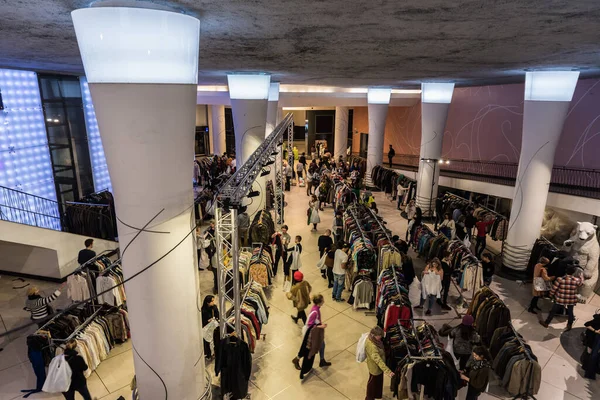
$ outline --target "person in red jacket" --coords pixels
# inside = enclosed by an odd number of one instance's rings
[[[493,223],[493,220],[486,222],[484,221],[483,217],[480,216],[477,223],[475,225],[477,229],[476,245],[475,249],[475,253],[477,258],[481,259],[481,255],[486,247],[487,227]]]

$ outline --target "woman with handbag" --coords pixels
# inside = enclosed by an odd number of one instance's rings
[[[547,267],[549,263],[549,259],[545,257],[541,257],[534,268],[532,292],[533,296],[527,311],[533,314],[537,314],[536,309],[542,311],[538,306],[538,298],[547,296],[552,287],[552,281],[556,278],[553,276],[548,276]]]
[[[215,296],[211,295],[205,296],[201,310],[202,326],[206,327],[211,321],[219,319],[219,311],[215,300]],[[211,349],[210,342],[203,339],[204,350],[205,358],[210,361],[213,357]]]
[[[312,195],[311,199],[309,202],[309,208],[307,212],[308,220],[308,224],[313,224],[313,229],[310,231],[316,231],[317,229],[317,224],[320,223],[319,208],[319,202],[316,195]]]
[[[303,279],[304,277],[302,272],[296,271],[293,278],[296,283],[292,287],[290,291],[286,294],[287,298],[293,301],[293,305],[297,310],[297,316],[291,316],[292,320],[297,324],[298,320],[302,320],[305,325],[307,321],[307,316],[305,311],[310,302],[310,293],[312,289],[311,285]]]

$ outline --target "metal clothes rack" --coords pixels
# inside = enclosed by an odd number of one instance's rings
[[[468,204],[472,204],[473,202],[460,196],[456,195],[452,193],[446,192],[445,195],[456,199],[462,202],[464,202]],[[496,217],[500,217],[502,219],[507,220],[509,219],[505,216],[499,213],[484,206],[480,205],[478,205],[478,207],[482,208],[488,212],[496,216]],[[500,256],[504,255],[505,240],[502,240],[502,244],[500,252]]]
[[[526,400],[530,399],[537,400],[535,396],[530,392],[533,387],[533,366],[531,366],[527,377],[527,381],[525,393],[517,394],[512,400]],[[511,322],[509,322],[509,326],[513,332],[520,345],[528,359],[531,363],[535,361],[531,355],[530,351],[528,349]]]
[[[53,341],[58,342],[68,342],[72,339],[88,325],[97,317],[99,313],[102,309],[102,307],[100,307],[89,317],[79,326],[66,339],[52,339]]]
[[[82,264],[78,267],[72,272],[68,274],[64,277],[62,278],[64,279],[79,272],[85,268],[87,268],[92,264],[97,261],[100,257],[104,256],[109,257],[115,254],[119,251],[118,247],[117,249],[111,250],[105,250],[98,254],[93,258]]]

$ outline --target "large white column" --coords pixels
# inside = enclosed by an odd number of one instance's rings
[[[365,179],[367,188],[375,189],[371,179],[372,168],[382,163],[383,155],[384,132],[391,94],[391,89],[373,88],[368,89],[368,123],[369,127],[367,157],[367,167]]]
[[[503,265],[515,270],[526,270],[531,251],[536,239],[539,238],[547,199],[556,150],[577,82],[579,72],[568,71],[526,72],[522,143],[516,182],[510,215],[508,232],[503,259]]]
[[[194,138],[199,39],[199,20],[182,14],[146,9],[99,7],[73,11],[72,16],[104,147],[115,198],[120,246],[125,280],[134,277],[125,284],[132,338],[135,369],[140,396],[147,400],[161,400],[167,397],[188,400],[196,400],[204,393],[205,383],[200,314],[197,309],[197,299],[201,298],[195,257],[194,224],[191,160],[194,156]],[[146,231],[139,232],[150,221]]]
[[[439,170],[440,170],[438,162],[441,158],[442,152],[443,137],[449,106],[452,98],[454,83],[423,83],[421,104],[422,112],[422,132],[419,167],[417,181],[417,189],[416,202],[425,216],[432,216],[435,208],[435,199],[438,193]]]
[[[238,167],[242,166],[265,139],[266,122],[268,105],[268,95],[270,83],[270,76],[263,74],[234,74],[228,76],[229,90],[235,131],[236,151],[236,158]],[[258,177],[254,183],[254,189],[260,191],[260,195],[249,200],[247,213],[252,217],[258,210],[264,209],[266,196],[265,183],[265,177]]]
[[[225,114],[225,107],[222,105],[211,105],[209,108],[209,128],[211,132],[211,136],[212,154],[221,155],[226,151],[226,137]]]
[[[346,153],[348,145],[348,133],[349,111],[349,107],[340,107],[336,106],[335,111],[335,125],[334,148],[334,157],[336,160],[341,156],[346,160]],[[387,116],[387,109],[386,114]]]

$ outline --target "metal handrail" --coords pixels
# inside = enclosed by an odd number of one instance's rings
[[[440,175],[488,182],[502,184],[510,184],[515,182],[518,171],[518,163],[480,160],[448,159],[449,163],[440,163]],[[569,194],[584,197],[600,199],[600,170],[565,166],[553,166],[550,184],[550,192]],[[394,157],[392,162],[394,166],[414,170],[418,170],[419,160],[419,155],[399,154]],[[387,154],[382,161],[382,165],[388,165]]]
[[[71,232],[71,227],[67,226],[64,219],[66,215],[66,211],[76,209],[84,211],[95,217],[110,218],[109,216],[85,207],[88,206],[94,206],[94,204],[85,203],[67,202],[61,203],[55,200],[24,192],[16,189],[0,186],[0,220],[44,228],[67,232]],[[61,204],[64,215],[61,212]],[[87,236],[93,236],[88,233]]]

